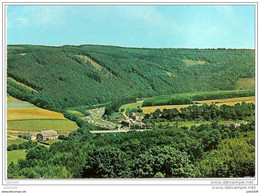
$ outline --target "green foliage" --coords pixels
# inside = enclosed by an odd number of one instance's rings
[[[255,176],[255,147],[250,141],[254,140],[254,136],[247,138],[227,139],[222,142],[218,148],[218,149],[211,152],[199,163],[199,169],[202,176],[207,177],[238,177],[251,176]]]
[[[124,104],[136,102],[136,98],[125,98],[120,100],[114,101],[106,105],[104,114],[106,115],[110,115],[115,112],[119,112],[120,107]]]
[[[163,146],[165,147],[155,147],[142,154],[139,155],[135,161],[134,168],[135,173],[134,176],[137,177],[147,178],[156,177],[194,177],[194,168],[192,164],[190,164],[190,161],[186,153],[183,153],[173,148],[168,146]]]
[[[108,178],[129,177],[127,174],[131,171],[127,171],[127,165],[126,167],[127,159],[126,154],[119,149],[114,147],[98,147],[100,148],[96,148],[91,152],[87,153],[86,165],[83,172],[83,176],[81,177],[89,177]]]
[[[180,94],[163,95],[159,96],[152,97],[144,100],[142,104],[143,107],[147,106],[168,105],[176,105],[187,104],[191,104],[195,103],[195,101],[207,100],[218,99],[222,99],[239,97],[243,97],[254,96],[255,94],[254,90],[230,90],[228,91],[218,91],[190,93]]]
[[[60,111],[68,107],[99,104],[115,101],[130,97],[139,98],[174,93],[227,90],[234,89],[238,79],[242,77],[253,78],[255,70],[254,65],[255,63],[254,50],[210,49],[148,49],[126,48],[111,46],[95,46],[91,45],[54,47],[48,46],[16,45],[10,45],[8,48],[8,64],[7,75],[15,81],[8,80],[7,89],[9,94],[23,100],[25,100],[37,106],[53,110]],[[97,70],[90,62],[76,55],[86,56],[90,58],[102,68]],[[198,61],[206,61],[203,65],[197,64],[190,66],[185,65],[185,60]],[[182,103],[183,99],[179,98],[172,101],[174,103]],[[21,53],[26,53],[26,55],[17,55]],[[191,99],[185,99],[187,103]]]
[[[32,142],[30,139],[28,142],[24,142],[20,144],[16,145],[18,144],[12,144],[7,147],[7,151],[17,150],[22,149],[30,149],[37,146],[37,142]]]
[[[242,102],[242,104],[237,103],[233,106],[229,106],[224,104],[219,107],[214,104],[209,104],[211,105],[204,104],[201,106],[195,105],[189,106],[185,108],[181,108],[180,110],[175,109],[177,108],[169,109],[164,109],[162,112],[159,108],[155,112],[148,114],[147,113],[144,117],[146,122],[150,120],[159,122],[160,121],[170,120],[174,121],[187,120],[207,120],[205,121],[214,120],[235,120],[239,119],[241,120],[246,117],[249,117],[254,116],[255,112],[255,105],[252,103],[248,103]]]
[[[223,176],[228,177],[239,176],[241,177],[254,175],[252,168],[254,165],[254,121],[242,127],[235,128],[231,126],[220,125],[216,122],[209,124],[200,125],[191,129],[164,126],[160,129],[156,128],[153,130],[141,132],[133,132],[118,134],[117,136],[107,135],[102,136],[90,134],[88,128],[80,128],[76,131],[72,133],[63,141],[51,144],[49,148],[39,146],[29,149],[24,160],[19,160],[17,164],[10,164],[8,170],[8,176],[20,178],[129,178],[190,177],[208,177]]]

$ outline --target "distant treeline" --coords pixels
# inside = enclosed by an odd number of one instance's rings
[[[30,149],[37,146],[37,142],[32,142],[30,139],[28,142],[24,142],[20,144],[12,144],[8,146],[7,147],[7,151],[17,150],[24,149]]]
[[[144,100],[142,104],[143,107],[148,106],[169,105],[174,105],[191,104],[195,103],[195,101],[207,100],[220,99],[232,98],[239,97],[243,97],[254,96],[256,91],[252,90],[230,90],[228,91],[219,91],[203,92],[193,93],[175,94],[158,96],[152,97]]]
[[[253,116],[255,115],[255,105],[252,103],[248,103],[242,102],[242,104],[237,103],[234,106],[222,105],[219,107],[214,104],[209,104],[211,105],[204,104],[200,106],[196,105],[194,105],[178,110],[176,108],[170,109],[163,109],[163,112],[159,109],[152,113],[144,115],[145,121],[152,120],[159,121],[170,120],[174,121],[187,120],[193,121],[191,120],[204,120],[208,121],[213,120],[235,120],[239,119],[241,120],[246,117]]]

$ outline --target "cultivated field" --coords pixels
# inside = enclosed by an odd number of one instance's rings
[[[21,101],[9,95],[7,95],[7,102],[19,102]]]
[[[71,132],[77,129],[78,127],[75,122],[69,120],[64,118],[63,114],[43,109],[36,107],[32,104],[27,102],[21,101],[15,98],[8,95],[7,98],[8,103],[7,104],[8,109],[7,110],[7,132],[8,136],[7,145],[23,143],[25,140],[17,138],[18,131],[27,132],[39,132],[45,129],[57,131],[59,134],[67,135]]]
[[[30,107],[28,108],[11,108],[7,110],[7,119],[10,120],[14,120],[31,119],[65,119],[63,115],[63,114],[47,110],[42,109],[37,107]]]
[[[23,131],[38,132],[43,130],[46,129],[54,130],[58,132],[59,133],[69,133],[73,131],[79,127],[72,121],[66,119],[62,120],[51,119],[49,120],[43,120],[39,119],[41,120],[16,120],[8,121],[7,125],[8,131]]]
[[[196,105],[201,105],[205,103],[208,104],[214,103],[218,106],[220,106],[224,104],[231,106],[232,106],[238,103],[242,103],[243,101],[247,103],[255,103],[255,97],[253,96],[251,97],[245,97],[231,98],[225,99],[209,100],[197,101],[197,103],[200,103]],[[142,107],[143,112],[145,113],[149,113],[153,112],[157,109],[163,110],[164,109],[168,109],[175,108],[179,110],[179,109],[187,107],[193,104],[186,104],[184,105],[168,105],[156,106]]]

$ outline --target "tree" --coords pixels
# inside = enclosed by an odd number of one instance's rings
[[[187,154],[168,146],[161,147],[159,146],[155,146],[146,152],[137,157],[134,162],[134,166],[133,170],[134,172],[134,176],[144,178],[149,178],[162,176],[167,177],[194,177],[194,168],[192,164],[191,165],[187,155]]]
[[[223,141],[218,149],[211,152],[201,161],[199,165],[199,169],[203,177],[241,177],[250,176],[255,177],[255,149],[253,145],[251,145],[247,142],[251,138],[245,139],[247,138],[240,138],[238,139],[227,139]]]
[[[100,147],[95,149],[87,154],[85,168],[84,166],[82,177],[91,177],[108,178],[125,177],[129,177],[129,171],[127,167],[127,161],[125,153],[120,150],[120,149],[113,147],[105,146],[107,147]]]

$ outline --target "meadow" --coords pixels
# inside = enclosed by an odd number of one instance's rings
[[[16,163],[17,165],[18,159],[25,159],[26,153],[26,151],[24,150],[15,150],[11,151],[8,151],[7,154],[7,162],[8,166],[12,161],[15,165]]]
[[[249,89],[254,88],[255,84],[255,78],[239,78],[236,83],[235,88],[238,89],[242,89],[240,90],[245,89]]]
[[[58,119],[37,119],[35,120],[15,120],[9,121],[7,122],[7,126],[8,130],[13,131],[20,131],[39,132],[45,129],[58,131],[56,132],[60,133],[69,133],[73,131],[79,127],[75,124],[75,122],[65,119],[62,120]]]

